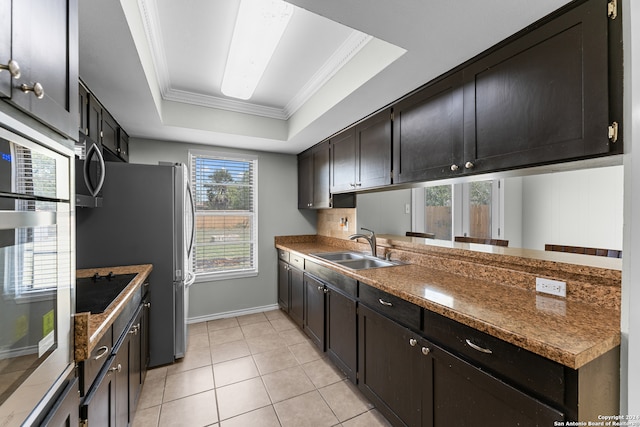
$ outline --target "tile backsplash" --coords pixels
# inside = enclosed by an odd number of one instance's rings
[[[329,209],[319,210],[317,216],[317,234],[319,235],[343,239],[347,239],[349,235],[353,234],[357,232],[356,212],[356,208],[335,208],[333,209]],[[346,226],[342,225],[346,222]]]

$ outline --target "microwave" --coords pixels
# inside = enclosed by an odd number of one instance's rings
[[[102,145],[98,142],[94,141],[84,134],[80,133],[79,143],[75,145],[75,168],[76,172],[75,183],[76,192],[75,199],[77,207],[84,207],[93,208],[102,206],[102,189],[105,177],[105,163]]]

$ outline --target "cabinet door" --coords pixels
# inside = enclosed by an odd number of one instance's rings
[[[112,154],[117,155],[118,153],[118,127],[117,123],[109,113],[105,110],[103,110],[102,115],[102,122],[101,141],[104,148],[109,150]]]
[[[79,398],[79,382],[78,378],[71,378],[60,396],[47,416],[40,425],[42,427],[69,427],[78,425],[80,417],[79,414],[79,407],[80,403]]]
[[[360,389],[375,405],[377,409],[395,425],[419,426],[421,421],[421,390],[423,386],[420,376],[421,366],[424,361],[420,352],[410,343],[418,339],[417,335],[364,305],[360,304],[358,310],[359,345],[358,384]]]
[[[565,421],[564,414],[544,404],[495,378],[461,359],[441,349],[431,347],[433,362],[433,426],[438,427],[451,426],[454,419],[457,426],[467,426],[488,425],[497,427],[526,426],[554,426],[556,421]]]
[[[308,209],[313,207],[314,197],[314,182],[313,155],[312,148],[298,155],[298,209]]]
[[[330,145],[329,141],[326,141],[313,148],[313,207],[316,209],[331,207],[330,200]]]
[[[0,0],[0,64],[6,66],[7,66],[12,58],[11,51],[11,0]],[[7,98],[11,96],[12,77],[8,70],[0,70],[0,98]]]
[[[77,0],[51,0],[45,1],[21,0],[14,1],[12,13],[13,57],[20,65],[23,76],[13,84],[17,86],[12,90],[11,101],[60,132],[74,139],[78,139],[78,31]],[[41,84],[44,94],[40,100],[34,95],[34,91],[24,91],[19,88],[33,87],[37,84]]]
[[[132,412],[136,406],[140,391],[142,386],[143,376],[142,341],[143,335],[142,328],[144,327],[143,320],[145,309],[142,304],[139,310],[133,321],[132,326],[129,332],[130,337],[128,367],[129,365],[128,392],[128,407]]]
[[[107,425],[111,426],[115,425],[116,414],[115,395],[117,363],[115,361],[116,357],[112,355],[107,362],[105,367],[97,379],[96,382],[89,393],[82,402],[80,409],[80,413],[81,419],[86,420],[88,425]]]
[[[102,107],[95,97],[90,94],[88,96],[89,101],[88,102],[88,135],[91,140],[95,142],[101,142],[102,120],[102,114],[103,110]]]
[[[357,125],[355,130],[356,136],[356,145],[357,149],[356,154],[356,186],[358,189],[376,187],[391,184],[391,109],[386,109]]]
[[[304,321],[304,330],[307,334],[320,350],[324,352],[325,338],[325,293],[326,289],[323,283],[308,275],[304,275],[304,283],[305,289],[304,302],[305,300],[304,308],[305,312]]]
[[[331,149],[331,182],[330,189],[331,193],[342,192],[346,192],[355,190],[356,178],[355,174],[356,168],[356,148],[355,127],[346,130],[334,137],[330,139]]]
[[[347,376],[352,382],[356,383],[357,361],[357,324],[356,303],[355,299],[347,296],[327,284],[328,292],[326,296],[326,350],[329,357]]]
[[[78,94],[78,101],[79,115],[78,113],[79,121],[79,132],[84,135],[88,135],[89,131],[88,127],[89,101],[89,94],[86,88],[80,83]]]
[[[150,316],[151,304],[149,301],[149,296],[146,296],[143,302],[143,314],[141,320],[141,338],[140,336],[141,344],[141,352],[140,356],[141,362],[141,384],[144,383],[150,359],[150,353],[149,349],[150,341]]]
[[[502,47],[491,54],[475,62],[464,70],[465,139],[464,162],[475,172],[512,168],[609,153],[608,127],[609,123],[608,60],[608,20],[605,2],[590,0]]]
[[[458,175],[461,170],[460,166],[463,148],[463,100],[461,82],[461,74],[457,73],[429,86],[401,101],[394,108],[393,131],[393,183],[413,182]]]
[[[129,137],[127,133],[120,127],[118,127],[118,156],[125,162],[129,162]]]
[[[304,316],[304,275],[303,271],[289,266],[290,288],[289,287],[290,297],[289,314],[296,324],[301,327],[303,326]]]
[[[281,309],[289,313],[289,297],[290,299],[289,290],[289,270],[289,266],[286,262],[278,260],[278,303]]]
[[[128,334],[123,338],[123,342],[115,355],[115,397],[115,424],[118,426],[122,425],[125,426],[129,424],[129,384],[130,374],[129,367],[131,340],[132,335]]]

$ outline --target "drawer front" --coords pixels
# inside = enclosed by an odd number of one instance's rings
[[[327,282],[333,287],[339,289],[344,293],[355,298],[357,295],[357,281],[349,277],[343,275],[330,269],[309,261],[305,261],[305,271],[310,274]]]
[[[79,362],[80,370],[80,389],[83,396],[87,394],[89,390],[100,370],[109,357],[113,349],[112,328],[109,328],[104,335],[99,341],[91,353],[89,359]]]
[[[289,259],[289,263],[296,268],[301,269],[299,270],[304,270],[305,266],[305,262],[303,257],[298,255],[290,254]]]
[[[558,403],[564,403],[565,387],[565,367],[557,363],[536,354],[430,311],[424,309],[424,332],[426,337],[431,340],[476,365],[513,384],[521,387],[540,396]]]
[[[415,330],[420,330],[422,309],[416,305],[378,289],[362,283],[359,284],[359,300],[371,308],[381,313],[397,322]]]
[[[278,249],[278,255],[279,259],[284,261],[288,263],[290,258],[290,253],[287,251],[280,249]]]

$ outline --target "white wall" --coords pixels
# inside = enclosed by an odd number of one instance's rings
[[[385,191],[373,193],[365,193],[357,195],[357,221],[358,227],[363,227],[371,229],[380,234],[384,234],[405,235],[406,232],[411,230],[411,189],[401,189],[403,190]],[[409,213],[405,213],[405,206],[409,204]]]
[[[622,0],[623,15],[624,69],[624,121],[625,167],[624,184],[625,188],[623,268],[622,281],[622,308],[621,329],[622,333],[621,360],[621,413],[640,415],[640,342],[640,271],[640,265],[635,258],[640,257],[640,226],[638,226],[640,207],[640,198],[637,194],[640,190],[640,149],[634,145],[640,144],[640,4],[635,0]]]
[[[311,211],[298,211],[297,206],[297,159],[295,155],[289,155],[260,152],[250,152],[258,157],[258,276],[246,278],[195,283],[190,289],[190,305],[188,314],[190,321],[200,321],[259,308],[277,305],[277,258],[274,243],[274,235],[316,234],[316,214]],[[130,141],[130,162],[152,164],[163,161],[188,163],[188,149],[233,152],[238,150],[200,145],[136,139]]]
[[[523,247],[543,250],[546,243],[613,249],[622,249],[623,237],[623,166],[608,167],[522,177],[523,219],[522,225]]]

